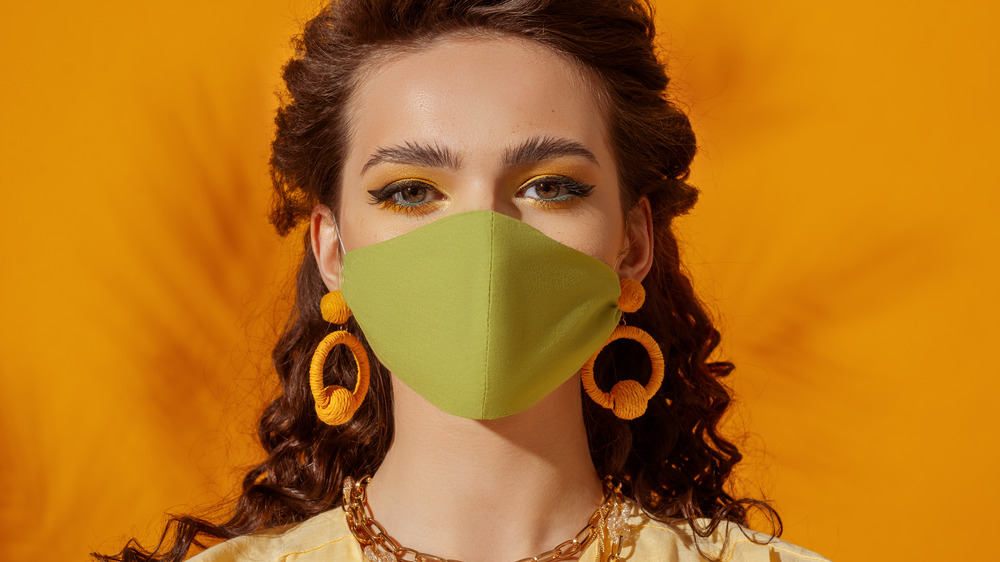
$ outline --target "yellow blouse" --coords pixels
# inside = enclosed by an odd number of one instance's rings
[[[367,562],[359,545],[346,525],[345,511],[339,507],[315,516],[303,522],[232,539],[217,545],[189,559],[197,562]],[[626,543],[621,553],[624,560],[640,562],[702,562],[692,539],[692,533],[686,523],[669,524],[651,520],[643,515],[629,517],[634,537]],[[779,539],[773,539],[766,545],[754,544],[747,535],[761,542],[767,539],[766,535],[747,530],[745,534],[737,525],[733,524],[729,526],[729,545],[722,560],[736,562],[780,562],[823,561],[827,559],[817,554]],[[725,537],[725,524],[721,524],[716,532],[708,539],[699,539],[703,551],[716,558]],[[580,562],[602,562],[598,557],[598,546],[595,540],[581,553]]]

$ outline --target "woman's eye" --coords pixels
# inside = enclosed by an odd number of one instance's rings
[[[409,185],[396,192],[392,195],[397,203],[413,205],[425,202],[428,198],[429,189],[425,186],[413,185]]]
[[[443,199],[442,193],[425,181],[419,180],[401,180],[387,185],[379,189],[368,191],[372,199],[372,203],[378,205],[382,209],[409,214],[427,214],[440,206],[435,204]]]
[[[534,198],[548,200],[555,199],[560,195],[562,190],[560,186],[550,181],[541,181],[531,186],[525,191],[525,195]]]
[[[564,202],[581,197],[587,197],[596,186],[583,183],[567,177],[557,176],[548,176],[531,180],[522,192],[522,196],[542,203],[557,202]]]
[[[435,200],[440,199],[440,193],[432,186],[425,182],[417,180],[404,180],[391,183],[379,189],[368,191],[374,203],[391,203],[399,205],[418,205]]]

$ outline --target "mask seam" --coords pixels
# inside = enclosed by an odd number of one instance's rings
[[[492,298],[494,255],[495,223],[496,216],[490,215],[490,230],[488,290],[487,295],[486,328],[486,352],[484,355],[484,385],[483,400],[480,415],[485,418],[487,398],[489,394],[490,376],[489,368],[490,348],[490,338],[491,330],[490,319],[492,308]]]

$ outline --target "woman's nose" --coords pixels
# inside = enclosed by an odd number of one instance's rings
[[[477,210],[490,210],[521,220],[520,208],[515,204],[512,195],[507,193],[499,186],[491,182],[482,181],[467,185],[455,194],[453,208],[456,213]]]

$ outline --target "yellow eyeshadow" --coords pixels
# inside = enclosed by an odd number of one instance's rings
[[[392,199],[388,199],[377,204],[379,208],[397,213],[413,216],[422,216],[432,213],[440,208],[439,202],[431,202],[415,205],[402,205],[395,203]]]
[[[525,197],[524,200],[529,204],[544,209],[552,210],[553,209],[564,209],[572,206],[580,200],[580,197],[568,197],[563,199],[553,200],[548,200],[536,199]]]

